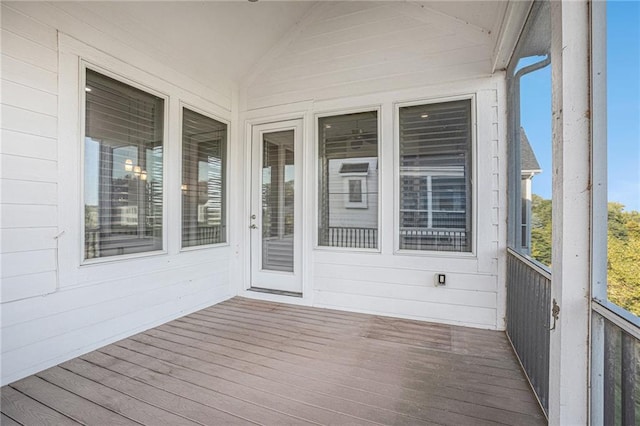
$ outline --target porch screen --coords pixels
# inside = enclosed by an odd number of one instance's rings
[[[188,109],[184,107],[182,125],[182,247],[188,247],[202,245],[221,243],[226,241],[225,188],[227,125]]]
[[[363,248],[378,248],[378,130],[377,111],[318,118],[319,158],[319,218],[318,241],[319,246]]]
[[[399,203],[400,211],[399,248],[409,250],[453,251],[467,252],[471,250],[471,100],[403,107],[399,110],[400,142],[400,182]]]
[[[163,126],[164,104],[163,99],[88,69],[86,75],[86,87],[84,159],[84,213],[85,259],[131,254],[162,249],[163,215]]]

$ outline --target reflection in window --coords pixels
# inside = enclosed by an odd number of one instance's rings
[[[377,248],[378,216],[378,131],[377,111],[318,118],[319,156],[319,216],[318,245],[323,246],[365,248]]]
[[[268,270],[294,272],[294,264],[295,174],[295,143],[293,130],[289,130],[263,134],[262,185],[262,242],[263,246],[262,259],[262,268]]]
[[[400,249],[415,250],[458,251],[471,251],[471,101],[466,100],[444,103],[404,107],[400,108],[400,226],[399,233]]]
[[[227,125],[188,109],[184,107],[183,111],[182,134],[182,215],[182,247],[188,247],[226,242],[225,191],[225,159],[227,136]]]
[[[84,219],[85,259],[144,252],[162,249],[163,173],[163,119],[164,103],[162,99],[87,69],[86,74],[86,106],[84,169],[84,195],[85,215]]]

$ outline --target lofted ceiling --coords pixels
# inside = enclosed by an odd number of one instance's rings
[[[234,1],[158,1],[104,1],[54,2],[50,4],[70,15],[90,24],[94,28],[123,43],[132,44],[152,58],[168,64],[176,70],[192,78],[205,82],[220,79],[238,85],[255,72],[255,68],[275,51],[288,43],[295,34],[316,17],[345,2],[317,1],[276,1],[262,0],[254,2],[238,0]],[[416,17],[425,12],[440,19],[444,25],[454,25],[489,38],[495,38],[504,19],[507,2],[492,0],[475,0],[471,1],[363,2],[351,2],[354,9],[363,7],[367,4],[408,7],[416,9]]]

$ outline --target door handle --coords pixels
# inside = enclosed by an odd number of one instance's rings
[[[250,224],[250,229],[256,229],[258,228],[257,225],[253,224],[251,226]]]

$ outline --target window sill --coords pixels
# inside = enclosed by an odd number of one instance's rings
[[[112,263],[129,261],[159,256],[168,255],[168,251],[164,250],[156,250],[147,252],[123,255],[119,255],[100,258],[86,259],[82,260],[79,266],[82,267],[87,267]]]
[[[204,245],[200,245],[194,246],[184,247],[180,249],[180,253],[187,253],[196,251],[200,251],[225,247],[229,247],[231,243],[227,242],[220,242],[222,243],[217,243]]]

